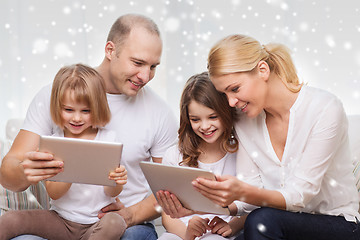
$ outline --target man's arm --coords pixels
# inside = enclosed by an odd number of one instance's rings
[[[128,227],[143,223],[144,222],[153,220],[160,216],[160,212],[156,211],[155,205],[157,204],[156,199],[152,193],[150,196],[134,205],[126,207],[122,204],[118,198],[116,198],[116,202],[109,205],[101,209],[101,212],[97,215],[101,219],[106,213],[110,212],[115,211],[124,218]]]
[[[11,148],[2,161],[0,172],[0,183],[6,188],[13,191],[25,191],[31,184],[35,184],[41,181],[53,176],[62,171],[63,162],[59,161],[52,161],[54,157],[50,154],[37,151],[39,143],[40,136],[32,132],[24,130],[20,130],[13,143]]]

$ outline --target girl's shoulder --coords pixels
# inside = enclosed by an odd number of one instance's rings
[[[175,144],[167,149],[164,155],[162,163],[168,165],[178,165],[182,160],[182,156],[180,152],[177,144]]]

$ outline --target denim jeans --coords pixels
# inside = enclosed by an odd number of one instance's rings
[[[157,233],[156,233],[154,225],[151,223],[147,223],[143,224],[137,225],[127,228],[124,234],[121,238],[121,240],[156,240],[157,238]],[[13,240],[44,240],[43,238],[31,235],[23,235],[12,239]]]
[[[263,207],[255,210],[249,214],[246,220],[244,228],[244,236],[240,236],[235,239],[258,240],[285,240],[338,240],[342,239],[351,240],[360,240],[360,223],[350,222],[341,216],[335,216],[315,214],[290,212],[288,211]]]
[[[156,240],[158,236],[157,235],[154,225],[151,223],[143,223],[145,224],[135,225],[128,228],[127,228],[124,234],[121,238],[121,240]]]

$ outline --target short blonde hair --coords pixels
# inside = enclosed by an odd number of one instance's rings
[[[50,109],[51,117],[55,123],[63,129],[64,125],[61,115],[61,111],[63,107],[63,103],[65,92],[69,90],[73,91],[75,98],[74,100],[89,105],[91,115],[91,119],[93,127],[101,127],[106,125],[110,121],[111,115],[107,100],[104,82],[100,74],[94,69],[83,64],[73,64],[75,65],[66,66],[61,68],[56,75],[53,82],[51,94]]]
[[[160,39],[160,32],[158,27],[156,23],[151,19],[143,15],[137,14],[127,14],[118,18],[113,24],[108,34],[107,41],[111,41],[117,46],[117,50],[116,55],[121,51],[121,47],[128,37],[132,29],[136,27],[142,27],[148,31],[149,33],[157,35]]]
[[[238,35],[231,35],[221,40],[213,46],[208,55],[208,70],[211,77],[216,76],[220,76],[233,73],[252,71],[262,59],[264,61],[269,65],[271,71],[278,75],[288,89],[293,92],[297,92],[300,91],[301,85],[298,78],[294,64],[290,55],[290,50],[285,46],[281,44],[272,43],[265,45],[261,45],[258,41],[251,37],[237,34]]]

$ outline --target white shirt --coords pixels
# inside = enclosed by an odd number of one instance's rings
[[[111,120],[104,128],[114,131],[119,142],[123,143],[123,147],[121,163],[127,169],[128,175],[127,182],[119,196],[120,200],[127,207],[135,204],[146,198],[149,193],[149,187],[139,165],[140,161],[148,161],[153,157],[162,157],[166,150],[176,142],[177,135],[178,123],[173,113],[163,100],[158,96],[148,86],[144,86],[135,97],[129,97],[123,94],[107,94],[108,101],[111,113]],[[23,129],[33,132],[39,135],[52,135],[57,127],[52,120],[50,114],[50,106],[51,84],[43,88],[35,97],[30,105],[24,122]]]
[[[201,169],[205,169],[210,171],[217,175],[231,175],[235,176],[236,172],[236,153],[227,153],[223,158],[213,163],[203,163],[198,160],[199,168]],[[162,163],[166,165],[179,166],[179,163],[183,160],[182,155],[179,151],[178,145],[174,145],[166,151]],[[205,218],[213,219],[216,215],[228,222],[231,220],[232,216],[223,215],[205,214],[201,215],[195,214],[194,215],[186,216],[179,219],[187,226],[190,219],[196,215],[197,215],[204,219]]]
[[[319,89],[303,86],[294,104],[290,110],[290,116],[286,143],[281,161],[278,158],[272,146],[265,120],[266,116],[264,112],[255,118],[251,119],[242,114],[235,127],[241,144],[237,157],[237,170],[238,178],[250,184],[264,188],[279,191],[286,200],[286,210],[344,216],[349,221],[355,221],[355,217],[360,218],[358,211],[359,201],[354,177],[352,172],[353,166],[350,160],[347,119],[342,104],[334,95]],[[248,205],[237,202],[239,216],[244,214]]]
[[[68,191],[60,198],[56,200],[51,199],[50,202],[51,206],[50,209],[56,211],[61,217],[70,221],[82,224],[92,224],[99,221],[98,213],[102,208],[115,201],[115,198],[106,195],[104,191],[104,187],[105,186],[74,183],[73,182]],[[104,141],[111,142],[115,141],[116,136],[114,132],[107,130],[103,129],[99,129],[94,141]],[[60,128],[54,135],[57,136],[64,137],[63,132]],[[102,161],[99,158],[98,161]]]

